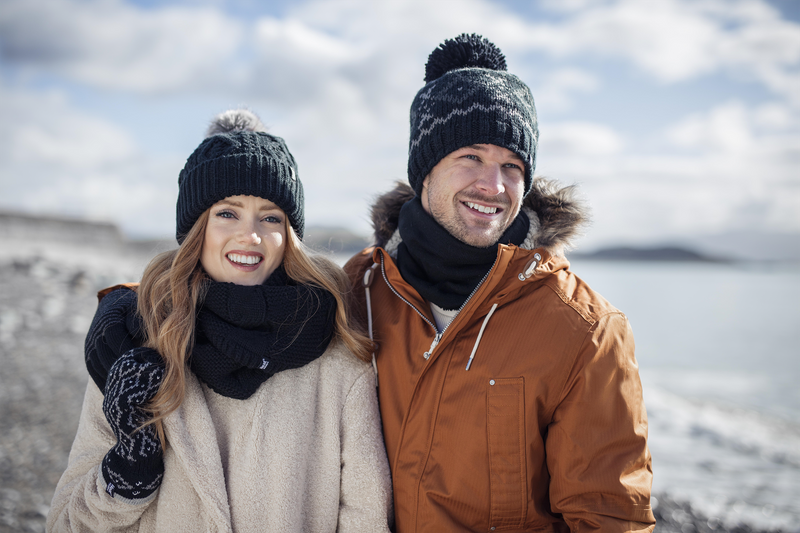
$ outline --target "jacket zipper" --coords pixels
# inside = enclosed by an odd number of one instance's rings
[[[434,324],[421,312],[412,304],[395,290],[389,281],[385,273],[384,260],[383,254],[381,251],[381,272],[386,283],[395,295],[412,308],[424,321],[430,325],[435,333],[435,336],[428,351],[423,354],[424,359],[428,360],[444,334],[450,326],[449,323],[440,333]],[[491,267],[470,294],[458,310],[456,314],[456,318],[463,309],[486,280],[496,264],[498,257],[496,257]]]

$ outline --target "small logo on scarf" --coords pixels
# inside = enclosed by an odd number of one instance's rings
[[[262,359],[262,363],[260,367],[258,367],[262,370],[266,369],[270,362],[265,359]]]

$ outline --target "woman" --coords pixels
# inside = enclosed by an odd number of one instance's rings
[[[304,225],[303,194],[293,158],[281,139],[260,131],[242,131],[235,125],[255,121],[255,130],[264,130],[255,117],[239,110],[218,116],[212,132],[188,159],[180,175],[177,208],[177,250],[158,255],[146,269],[138,289],[120,287],[103,296],[87,340],[87,361],[91,376],[69,464],[56,489],[47,523],[48,531],[140,530],[144,531],[387,531],[391,513],[391,482],[381,432],[374,378],[368,359],[369,341],[349,325],[343,296],[349,285],[342,271],[327,259],[308,255],[301,243]]]

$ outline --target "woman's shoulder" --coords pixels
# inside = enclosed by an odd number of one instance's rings
[[[336,376],[340,378],[350,378],[354,381],[363,375],[368,372],[372,372],[372,365],[360,359],[348,349],[346,345],[342,342],[337,340],[333,340],[318,361],[320,368],[320,372],[324,375],[329,375]]]

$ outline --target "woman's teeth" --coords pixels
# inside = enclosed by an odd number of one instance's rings
[[[480,212],[489,214],[493,214],[497,212],[497,207],[487,207],[477,204],[470,202],[464,202],[467,206]]]
[[[233,262],[240,264],[251,265],[259,263],[262,261],[262,257],[258,256],[248,256],[237,254],[227,254],[227,258]]]

